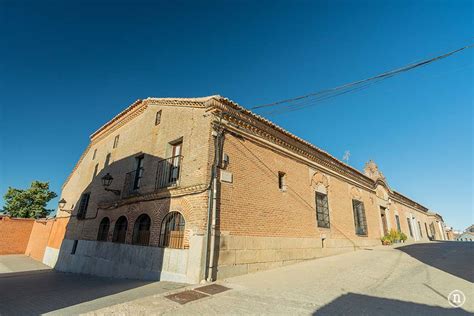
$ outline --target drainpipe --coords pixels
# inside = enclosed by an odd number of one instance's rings
[[[214,161],[211,172],[212,183],[209,191],[208,208],[207,228],[206,249],[205,280],[209,282],[213,281],[212,273],[214,268],[215,246],[216,232],[217,202],[218,180],[218,168],[220,164],[221,156],[221,151],[223,131],[220,126],[222,118],[220,118],[217,130],[213,131],[214,141],[214,148],[215,152]]]

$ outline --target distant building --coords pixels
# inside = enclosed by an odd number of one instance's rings
[[[390,187],[387,180],[374,162],[369,160],[362,172],[354,168],[260,116],[221,96],[211,96],[202,98],[152,98],[138,100],[91,135],[89,144],[63,187],[61,197],[65,204],[58,212],[58,217],[71,216],[56,268],[63,271],[132,278],[170,280],[193,283],[206,279],[220,279],[381,244],[380,238],[392,229],[404,232],[410,242],[446,239],[442,217]],[[374,142],[384,141],[390,149],[390,139],[379,140],[375,136]]]
[[[459,241],[474,241],[474,225],[472,225],[467,228],[466,229],[464,232],[457,236],[456,240]]]
[[[474,233],[474,224],[470,226],[466,229],[466,232],[469,232]]]

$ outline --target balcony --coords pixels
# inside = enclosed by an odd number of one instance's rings
[[[177,186],[179,183],[180,173],[181,171],[182,155],[176,156],[160,160],[158,163],[155,182],[155,190],[163,188]]]
[[[165,188],[174,187],[180,184],[179,182],[181,170],[182,156],[176,156],[156,161],[156,173],[153,169],[155,175],[154,184],[152,183],[150,174],[146,174],[143,167],[127,173],[125,177],[124,186],[122,192],[122,198],[140,195],[146,193],[150,193]]]

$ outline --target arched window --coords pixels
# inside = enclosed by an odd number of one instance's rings
[[[150,230],[151,219],[150,218],[147,214],[141,214],[137,219],[134,225],[133,235],[132,240],[132,244],[141,245],[145,245],[145,246],[149,244]]]
[[[185,221],[183,216],[178,212],[171,212],[166,215],[162,222],[161,227],[159,246],[161,247],[176,248],[184,248],[184,235]]]
[[[125,243],[128,222],[125,216],[120,216],[115,225],[112,241],[118,243]]]
[[[110,221],[108,217],[104,217],[101,221],[99,227],[97,238],[98,241],[107,241],[108,237],[108,234],[110,226]]]

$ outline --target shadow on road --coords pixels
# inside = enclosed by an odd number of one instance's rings
[[[412,257],[426,264],[441,270],[470,282],[474,282],[474,268],[471,263],[474,262],[474,243],[449,241],[449,242],[424,243],[407,245],[395,248],[406,253]]]
[[[148,295],[151,287],[145,286],[153,282],[133,280],[104,278],[76,274],[64,273],[49,270],[51,271],[33,271],[4,274],[0,275],[0,290],[1,288],[0,311],[0,315],[37,315],[57,310],[79,304],[92,301],[88,306],[81,306],[76,312],[81,312],[102,307],[101,304],[107,304],[114,303],[114,299],[118,299],[122,301],[132,300],[144,295]],[[108,302],[93,301],[112,295],[143,286],[145,290],[141,290],[125,293],[119,298],[107,298]],[[168,286],[173,287],[172,283]]]
[[[391,299],[374,297],[370,296],[352,293],[348,293],[339,297],[321,308],[314,312],[313,315],[398,315],[471,315],[470,313],[460,308],[447,308]]]

